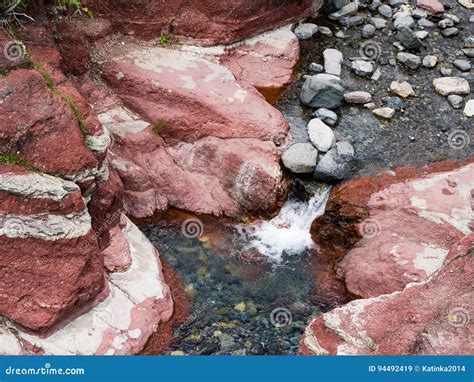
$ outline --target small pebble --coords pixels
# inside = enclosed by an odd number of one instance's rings
[[[434,68],[437,64],[438,59],[437,56],[432,55],[428,55],[423,58],[422,65],[427,68]]]
[[[378,116],[387,119],[392,119],[395,114],[395,110],[391,108],[387,107],[382,107],[384,108],[377,108],[373,110],[373,113]]]
[[[319,26],[318,31],[320,33],[327,36],[332,36],[333,34],[332,30],[328,27],[324,26]]]
[[[463,112],[464,115],[469,118],[474,116],[474,99],[470,99],[472,100],[467,101]]]
[[[455,36],[459,33],[459,29],[458,29],[454,27],[449,27],[451,28],[447,28],[441,31],[441,34],[445,37],[451,37]]]
[[[374,25],[370,24],[366,24],[363,28],[362,31],[362,37],[366,38],[370,38],[374,36],[376,29]]]
[[[383,16],[387,18],[391,18],[392,16],[392,9],[389,5],[383,4],[377,9],[379,13]]]
[[[312,72],[313,73],[321,73],[324,69],[323,65],[322,65],[315,63],[311,63],[309,66],[308,71]]]
[[[447,98],[449,102],[452,106],[453,108],[457,109],[461,108],[463,102],[463,98],[461,96],[457,95],[449,95]]]
[[[356,91],[352,92],[349,92],[344,94],[344,98],[347,103],[358,104],[364,104],[370,102],[372,98],[371,94],[367,92],[361,91]]]
[[[466,71],[466,72],[471,70],[471,65],[469,61],[465,60],[458,59],[453,62],[454,66],[461,70],[462,71]]]
[[[436,24],[424,18],[418,21],[418,26],[422,28],[423,29],[435,29],[436,25]]]
[[[361,60],[357,60],[352,62],[352,68],[355,73],[356,74],[360,76],[367,76],[372,74],[374,70],[373,66],[370,62]]]
[[[443,76],[451,76],[453,72],[453,70],[449,68],[442,68],[441,67],[440,72]]]
[[[454,22],[450,19],[444,19],[439,22],[438,23],[438,27],[442,29],[445,29],[449,27],[453,27],[454,26]]]
[[[406,98],[410,96],[414,96],[416,94],[415,93],[411,85],[406,81],[400,82],[396,81],[392,81],[391,86],[390,84],[390,89],[392,93],[397,95],[403,98]]]

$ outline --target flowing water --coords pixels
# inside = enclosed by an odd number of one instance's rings
[[[220,222],[210,223],[193,218],[180,225],[145,224],[140,227],[158,249],[163,259],[176,270],[182,279],[187,297],[193,302],[191,316],[175,330],[168,353],[178,351],[188,354],[292,354],[296,353],[301,335],[311,319],[327,308],[312,296],[314,281],[311,259],[316,250],[309,233],[312,220],[323,213],[329,190],[325,185],[309,201],[303,202],[291,196],[275,218],[250,225],[233,225]],[[181,228],[189,221],[198,228],[190,235]]]

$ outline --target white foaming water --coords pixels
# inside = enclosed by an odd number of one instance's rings
[[[270,220],[257,223],[256,225],[239,225],[237,228],[238,232],[243,236],[248,243],[245,249],[255,249],[270,260],[276,263],[281,263],[283,259],[283,254],[294,255],[302,252],[310,248],[314,245],[310,232],[310,228],[313,221],[318,217],[324,214],[326,204],[330,189],[329,187],[322,187],[318,193],[307,202],[303,202],[294,198],[289,198],[284,205],[277,216]]]

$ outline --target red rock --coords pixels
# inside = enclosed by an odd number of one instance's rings
[[[452,247],[448,256],[450,260],[440,271],[426,282],[413,284],[401,292],[396,292],[366,299],[355,300],[343,307],[335,309],[318,317],[310,324],[301,340],[300,354],[359,354],[382,355],[463,355],[474,353],[474,342],[472,336],[474,326],[472,319],[474,312],[471,301],[474,297],[472,282],[474,275],[474,262],[472,256],[474,245],[474,234],[471,234]]]
[[[91,305],[104,286],[103,265],[96,242],[92,240],[91,220],[81,195],[79,187],[71,182],[47,175],[34,173],[11,165],[0,165],[0,197],[2,204],[0,211],[0,315],[10,318],[27,329],[39,332],[45,332],[63,323]]]
[[[474,217],[472,206],[474,167],[471,158],[464,163],[446,162],[415,169],[404,168],[371,178],[358,178],[344,183],[334,189],[327,206],[326,214],[313,224],[313,233],[322,249],[322,256],[332,256],[334,263],[352,298],[359,296],[364,297],[322,315],[313,321],[302,340],[299,351],[303,354],[469,354],[472,350],[472,327],[468,322],[462,329],[445,321],[449,312],[460,312],[461,316],[472,317],[472,307],[465,302],[472,300],[474,292],[468,281],[473,271],[472,250],[474,239],[472,232]]]
[[[289,26],[287,26],[244,41],[243,44],[233,48],[229,48],[224,56],[220,59],[221,64],[229,68],[235,76],[238,81],[249,84],[263,94],[270,103],[274,103],[279,97],[285,88],[294,80],[296,67],[299,61],[299,41],[295,35],[291,31]]]
[[[108,62],[103,63],[103,74],[111,86],[128,107],[138,112],[138,116],[122,108],[115,108],[99,115],[101,120],[114,137],[112,163],[120,175],[125,187],[125,204],[127,212],[137,217],[151,216],[154,211],[162,211],[170,206],[200,213],[235,216],[245,210],[258,211],[270,211],[275,209],[279,196],[283,193],[282,177],[277,150],[274,142],[279,143],[285,138],[288,126],[282,114],[271,106],[252,88],[243,88],[228,69],[216,63],[192,53],[174,50],[125,44],[109,52]],[[153,122],[151,126],[145,121]]]
[[[179,36],[200,40],[202,44],[212,45],[221,43],[228,44],[289,23],[307,16],[313,12],[317,12],[322,5],[322,1],[294,0],[283,2],[252,2],[248,0],[233,0],[225,2],[219,1],[202,1],[178,0],[165,2],[159,1],[139,1],[125,6],[112,0],[106,1],[88,0],[83,2],[93,10],[95,16],[102,17],[111,21],[114,29],[150,39],[155,39],[165,32],[171,32]]]
[[[34,70],[19,69],[11,72],[5,77],[0,77],[0,92],[1,96],[0,111],[0,143],[3,153],[17,154],[35,168],[45,172],[61,174],[65,176],[74,177],[79,173],[90,172],[97,166],[97,160],[91,152],[85,145],[77,120],[69,106],[57,95],[50,90],[41,76]]]
[[[443,4],[437,0],[418,0],[417,3],[417,7],[424,9],[430,12],[431,13],[441,13],[445,12]]]
[[[110,292],[106,298],[96,306],[61,329],[46,337],[42,337],[19,330],[15,330],[15,335],[10,331],[11,321],[0,325],[0,340],[2,344],[0,354],[51,354],[58,355],[95,354],[122,355],[135,354],[141,351],[149,337],[156,329],[160,322],[168,320],[172,313],[173,305],[169,289],[164,280],[161,266],[156,249],[130,221],[125,218],[123,230],[125,241],[120,238],[120,243],[111,243],[112,247],[120,252],[124,251],[131,255],[131,264],[127,271],[109,274],[109,284]]]

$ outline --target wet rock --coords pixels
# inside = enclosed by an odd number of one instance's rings
[[[357,13],[358,7],[358,1],[353,1],[343,7],[337,11],[333,13],[329,14],[329,18],[333,20],[338,20],[344,18],[344,17],[353,15]]]
[[[409,50],[418,51],[421,47],[422,45],[420,40],[417,36],[413,31],[413,30],[406,28],[404,28],[399,30],[397,34],[397,38],[402,44],[405,48]]]
[[[441,13],[445,12],[443,4],[437,0],[418,0],[417,3],[417,7],[424,9],[431,13],[435,14],[437,13]]]
[[[355,92],[344,93],[344,98],[347,103],[358,104],[364,104],[370,102],[372,98],[371,94],[367,92],[361,91],[353,91]]]
[[[407,29],[411,29],[414,27],[415,23],[414,19],[410,16],[399,16],[401,17],[397,17],[393,23],[394,28],[398,30]]]
[[[452,28],[447,28],[441,31],[441,34],[445,37],[452,37],[456,36],[459,32],[459,29],[454,27],[450,27]]]
[[[309,39],[318,31],[318,27],[316,24],[310,23],[301,23],[299,24],[298,24],[294,31],[294,34],[301,40],[305,40]]]
[[[326,14],[330,14],[336,12],[345,6],[349,4],[350,0],[328,0],[325,5],[324,8],[324,12],[325,10]]]
[[[402,52],[401,52],[397,54],[397,60],[403,64],[411,69],[415,70],[418,69],[421,64],[421,58],[413,54]]]
[[[366,38],[370,38],[374,36],[375,34],[376,28],[374,25],[370,24],[367,24],[363,27],[362,32],[362,37]]]
[[[324,26],[319,26],[318,28],[318,32],[323,35],[328,36],[332,36],[333,34],[332,30],[328,27]]]
[[[461,96],[457,95],[449,95],[447,98],[449,102],[452,106],[453,108],[458,109],[462,107],[463,99]]]
[[[466,71],[466,72],[471,70],[471,65],[469,61],[465,60],[458,59],[453,62],[453,65],[462,71]]]
[[[362,60],[357,60],[352,62],[352,69],[354,73],[360,76],[368,76],[372,74],[374,70],[372,63]]]
[[[391,86],[390,84],[390,89],[392,93],[397,95],[403,98],[406,98],[410,96],[414,96],[416,94],[415,93],[412,87],[409,83],[405,81],[401,82],[396,81],[392,81]]]
[[[326,49],[323,53],[324,60],[324,64],[325,72],[329,74],[340,76],[341,72],[341,67],[343,60],[343,56],[341,52],[335,49]]]
[[[438,78],[433,80],[433,86],[438,93],[444,96],[447,96],[452,94],[459,95],[464,95],[470,93],[470,88],[469,83],[466,79],[458,77],[444,77]]]
[[[383,101],[386,106],[395,110],[401,110],[405,108],[405,104],[400,98],[391,96],[386,96],[388,97],[384,97]]]
[[[328,109],[324,108],[320,108],[313,113],[312,116],[319,119],[329,126],[334,126],[337,122],[337,114],[334,112]]]
[[[315,73],[320,73],[324,70],[324,66],[316,63],[311,63],[308,69],[308,71]]]
[[[317,165],[314,173],[314,177],[319,180],[325,181],[332,180],[341,180],[345,178],[350,174],[355,156],[355,152],[351,144],[347,142],[337,142],[334,148],[333,148],[324,155]]]
[[[373,110],[374,115],[378,116],[385,119],[392,119],[395,114],[395,110],[389,107],[385,107],[381,108],[377,108]]]
[[[342,102],[344,94],[344,89],[341,84],[339,77],[323,73],[308,77],[305,81],[302,88],[300,98],[303,104],[317,108],[321,108],[334,109],[340,106]]]
[[[344,18],[339,20],[339,24],[347,28],[350,28],[355,26],[362,25],[364,22],[365,18],[359,15],[355,15],[357,16],[347,17]]]
[[[470,117],[469,118],[474,116],[474,99],[470,99],[472,100],[467,101],[465,107],[463,111],[463,113],[466,117]]]
[[[310,121],[308,125],[308,134],[311,142],[316,148],[320,152],[327,152],[334,145],[336,140],[335,135],[331,128],[319,119],[315,118]]]
[[[314,168],[315,168],[318,154],[318,151],[314,148],[312,144],[308,143],[296,143],[288,148],[282,155],[282,160],[285,167],[294,173],[300,173],[300,174],[313,172]]]

